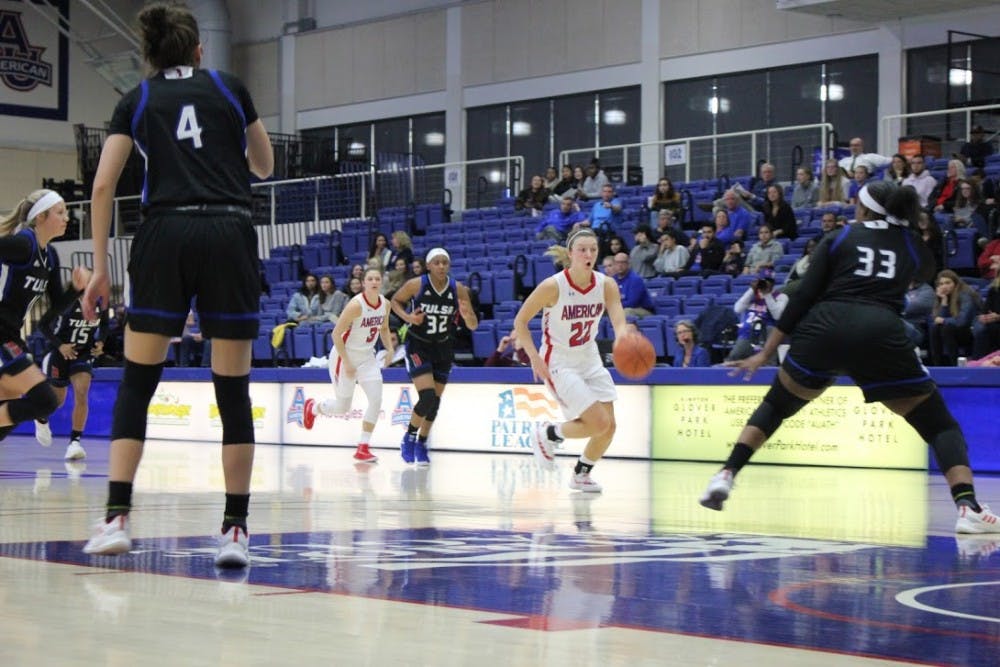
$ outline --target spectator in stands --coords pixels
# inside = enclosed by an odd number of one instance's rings
[[[980,125],[976,125],[970,131],[968,142],[964,143],[960,149],[960,153],[967,165],[980,168],[984,167],[986,158],[994,153],[994,149],[992,143],[985,140],[985,129]]]
[[[808,208],[812,208],[816,206],[819,200],[819,187],[813,177],[813,171],[808,167],[804,166],[798,168],[796,172],[796,183],[791,196],[791,205],[793,209]]]
[[[397,259],[393,268],[386,273],[386,278],[383,282],[382,289],[382,293],[390,300],[392,296],[407,280],[413,277],[409,266],[404,259],[401,257]]]
[[[614,260],[614,256],[610,254],[605,255],[601,261],[601,271],[606,275],[613,277],[615,274]]]
[[[937,185],[937,181],[926,169],[925,160],[924,156],[919,154],[911,157],[909,161],[910,169],[910,175],[904,179],[903,184],[914,188],[918,195],[921,207],[928,207],[928,199],[931,194]]]
[[[573,228],[586,219],[586,215],[580,211],[572,195],[564,194],[560,202],[559,208],[550,210],[541,220],[536,228],[535,239],[549,239],[562,242]]]
[[[910,284],[905,298],[903,316],[908,336],[916,347],[925,347],[927,340],[928,322],[933,310],[936,298],[935,291],[931,285],[925,282],[914,280]]]
[[[318,281],[315,275],[310,273],[306,275],[299,290],[291,296],[286,311],[288,322],[302,323],[319,314]]]
[[[699,345],[699,331],[691,320],[684,319],[677,322],[674,329],[676,339],[683,352],[673,359],[673,368],[683,368],[706,367],[711,366],[710,357],[707,349]]]
[[[837,217],[839,217],[832,212],[828,211],[822,214],[820,222],[821,231],[824,235],[838,228],[839,227]]]
[[[411,238],[406,232],[400,230],[392,233],[391,240],[392,252],[386,265],[386,269],[395,267],[397,259],[402,258],[408,266],[412,262],[414,257]]]
[[[177,365],[181,367],[210,367],[210,342],[201,333],[196,313],[192,310],[189,311],[181,337],[171,340],[178,344]]]
[[[347,296],[344,292],[337,290],[333,277],[329,275],[320,276],[318,297],[319,315],[313,319],[319,322],[336,322],[348,301]]]
[[[687,247],[678,243],[677,239],[673,234],[665,233],[659,237],[658,254],[653,266],[656,272],[661,275],[676,277],[684,273],[690,254]]]
[[[392,342],[393,356],[391,361],[387,364],[385,362],[387,351],[384,347],[379,349],[375,354],[377,368],[394,367],[404,367],[405,363],[406,351],[405,346],[401,345],[399,341],[398,329],[390,327],[390,338]]]
[[[818,244],[818,240],[814,238],[810,238],[807,242],[799,259],[793,265],[785,282],[782,287],[782,293],[791,298],[792,294],[797,290],[803,277],[808,270],[810,264],[812,252]]]
[[[586,199],[594,199],[603,197],[603,188],[610,185],[610,181],[601,168],[598,160],[594,159],[588,165],[586,171],[586,178],[584,179],[582,188]]]
[[[735,190],[730,189],[723,196],[723,208],[716,210],[714,217],[715,226],[717,231],[716,235],[721,243],[727,244],[733,240],[744,241],[751,225],[752,219],[751,212],[739,204],[741,199]],[[722,212],[726,213],[725,218],[718,214]]]
[[[848,190],[851,181],[845,177],[835,158],[830,158],[826,160],[820,181],[818,207],[834,204],[845,204],[848,199]]]
[[[917,229],[918,234],[923,241],[931,251],[934,257],[936,270],[935,275],[941,271],[944,267],[944,240],[942,232],[935,219],[930,215],[924,211],[919,215]]]
[[[720,268],[721,273],[735,277],[743,273],[745,262],[745,258],[743,250],[743,245],[741,241],[732,241],[727,248]]]
[[[972,180],[963,179],[959,181],[958,192],[951,205],[952,221],[954,228],[975,228],[979,236],[988,237],[987,221],[990,215],[990,209],[982,199],[980,189],[977,183]]]
[[[372,241],[367,258],[368,266],[378,267],[383,273],[389,265],[388,263],[393,251],[389,248],[387,236],[383,233],[379,232],[375,236]]]
[[[682,206],[680,194],[676,192],[669,178],[663,177],[658,182],[655,192],[647,199],[647,206],[651,214],[651,224],[656,224],[652,219],[653,214],[657,216],[662,211],[669,211],[675,218],[681,215]]]
[[[931,366],[955,366],[960,347],[969,347],[972,342],[972,324],[979,310],[979,295],[960,278],[954,271],[944,270],[937,274],[935,294],[936,299],[929,324],[929,349]]]
[[[559,173],[555,167],[556,166],[549,166],[546,170],[543,179],[543,187],[551,193],[552,191],[560,181]]]
[[[652,231],[648,224],[643,223],[637,226],[634,231],[634,245],[629,253],[630,263],[630,268],[643,279],[654,277],[657,273],[654,264],[658,255],[658,246],[652,242]]]
[[[996,262],[1000,255],[1000,231],[998,231],[994,239],[988,242],[983,249],[977,261],[977,268],[979,269],[981,276],[991,281],[998,276],[997,266]]]
[[[758,230],[758,242],[754,244],[748,252],[743,273],[746,275],[751,274],[757,274],[764,268],[774,268],[775,262],[783,256],[783,245],[774,239],[771,227],[765,223]]]
[[[600,193],[600,201],[594,202],[589,218],[584,224],[589,226],[601,237],[618,230],[621,226],[623,205],[621,200],[615,196],[614,186],[608,183],[602,186]]]
[[[554,203],[559,203],[563,197],[568,197],[575,200],[577,191],[577,182],[574,176],[573,168],[568,164],[562,166],[562,170],[561,177],[551,189],[550,201]]]
[[[544,181],[541,175],[536,174],[531,177],[530,186],[520,191],[515,201],[514,208],[517,211],[535,216],[541,215],[543,209],[549,198],[549,192],[544,186]]]
[[[766,194],[767,201],[763,207],[763,220],[773,231],[774,237],[785,238],[793,241],[798,235],[798,226],[794,211],[790,205],[785,201],[783,188],[778,184],[767,187]]]
[[[909,163],[902,154],[897,153],[892,156],[890,164],[886,169],[883,175],[883,180],[891,181],[899,185],[903,185],[906,178],[908,178],[911,174]]]
[[[850,183],[848,193],[848,203],[854,205],[858,204],[858,194],[861,188],[871,180],[871,173],[867,165],[863,164],[858,164],[855,168],[853,181]]]
[[[715,226],[709,223],[704,223],[698,238],[692,240],[688,262],[685,268],[685,273],[695,273],[705,276],[714,274],[719,272],[725,252],[725,247],[715,236]]]
[[[601,241],[599,245],[599,257],[601,262],[607,256],[613,257],[618,253],[627,251],[624,241],[621,237],[616,234],[612,234],[606,239]]]
[[[674,237],[678,245],[686,247],[689,242],[689,238],[685,232],[679,228],[676,223],[676,219],[673,214],[669,209],[661,209],[657,214],[656,228],[652,230],[653,241],[658,243],[664,234],[670,234]]]
[[[856,174],[855,170],[858,165],[864,165],[867,169],[869,175],[874,173],[879,167],[886,166],[891,162],[891,158],[886,157],[875,153],[865,153],[863,141],[860,137],[855,137],[850,140],[849,144],[850,154],[843,158],[838,163],[839,166],[848,177]]]
[[[412,276],[415,277],[422,275],[426,272],[426,268],[424,260],[421,258],[415,258],[410,265]]]
[[[765,206],[767,189],[773,186],[777,186],[775,165],[765,162],[760,164],[757,177],[751,180],[749,193],[739,188],[741,196],[756,210],[761,210]]]
[[[757,277],[734,305],[734,312],[741,318],[738,330],[736,342],[725,361],[735,361],[749,357],[762,346],[770,331],[780,318],[788,302],[788,296],[781,293],[775,293],[774,288],[775,283],[773,271],[765,269],[758,273]],[[767,361],[767,365],[777,365],[777,354]]]
[[[644,281],[639,275],[630,268],[629,255],[623,252],[614,255],[615,280],[618,285],[625,314],[641,318],[652,314],[653,308],[652,300]]]
[[[1000,277],[996,277],[992,282],[987,293],[983,312],[975,318],[973,325],[973,349],[972,358],[980,359],[995,351],[1000,350]],[[992,262],[995,273],[1000,267],[1000,256],[994,256]]]
[[[587,177],[584,168],[578,165],[573,168],[573,188],[575,192],[577,200],[582,201],[586,201],[588,197],[583,188],[584,183]]]
[[[353,264],[350,275],[351,278],[358,278],[359,281],[363,282],[363,278],[365,270],[365,266],[361,264]]]
[[[933,206],[933,212],[944,212],[950,203],[953,207],[953,200],[957,196],[959,189],[959,181],[965,179],[966,173],[964,164],[959,160],[953,159],[948,162],[945,180],[939,182],[929,197],[929,206]]]
[[[523,350],[523,346],[517,340],[516,333],[513,331],[508,335],[503,336],[500,340],[497,349],[484,361],[484,366],[491,367],[511,367],[530,366],[530,360],[527,355]]]

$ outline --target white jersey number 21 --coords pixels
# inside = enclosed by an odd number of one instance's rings
[[[176,130],[176,136],[178,140],[184,140],[191,139],[195,148],[202,148],[202,142],[201,137],[202,129],[198,123],[194,105],[186,105],[181,110],[180,116]]]

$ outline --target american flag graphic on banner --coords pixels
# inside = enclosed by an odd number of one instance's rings
[[[515,388],[498,393],[498,419],[517,419],[531,421],[544,421],[558,418],[558,407],[545,392],[537,388],[515,387]]]

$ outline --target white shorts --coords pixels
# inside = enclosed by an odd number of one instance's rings
[[[356,370],[355,376],[349,376],[342,371],[342,364],[336,348],[332,348],[329,354],[329,364],[328,368],[331,380],[335,389],[335,395],[340,399],[353,397],[354,388],[356,383],[382,380],[381,372],[372,349],[362,351],[347,349],[347,356],[350,362]]]
[[[609,372],[603,365],[599,357],[595,356],[582,363],[571,364],[560,363],[555,360],[549,365],[549,372],[552,378],[552,384],[548,387],[559,404],[567,421],[575,419],[593,404],[600,402],[614,402],[617,398],[617,391]]]

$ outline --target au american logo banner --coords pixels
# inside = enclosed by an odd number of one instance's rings
[[[69,51],[66,34],[69,30],[69,15],[68,0],[0,0],[0,114],[56,120],[67,120],[68,63]]]

